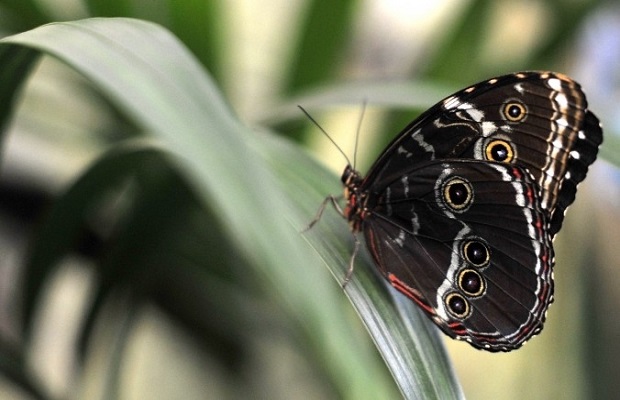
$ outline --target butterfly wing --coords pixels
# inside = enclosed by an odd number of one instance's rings
[[[380,271],[391,284],[418,304],[446,334],[452,337],[466,340],[476,347],[494,351],[507,351],[518,347],[542,328],[546,310],[552,299],[553,286],[552,277],[553,251],[550,237],[544,229],[546,216],[539,206],[537,186],[523,169],[498,163],[467,160],[438,160],[417,164],[378,193],[370,194],[371,213],[364,219],[362,227],[368,247]]]
[[[595,159],[602,140],[602,130],[596,116],[587,110],[587,101],[579,85],[565,75],[548,72],[524,72],[496,78],[474,85],[442,100],[405,128],[378,158],[365,180],[362,189],[377,192],[401,176],[411,164],[427,160],[455,158],[468,158],[489,161],[497,161],[526,168],[539,186],[541,208],[547,212],[551,234],[555,235],[560,229],[566,208],[574,201],[577,184],[584,179],[588,169]]]

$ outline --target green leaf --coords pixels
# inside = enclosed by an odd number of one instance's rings
[[[0,9],[2,13],[2,23],[4,24],[4,28],[8,28],[17,31],[31,28],[34,26],[42,24],[50,20],[49,19],[42,9],[40,2],[33,0],[0,0]]]
[[[2,65],[0,72],[0,129],[4,131],[14,111],[14,103],[26,78],[29,74],[33,65],[38,58],[38,53],[30,49],[13,46],[3,46],[0,50],[0,65]]]
[[[145,8],[142,0],[85,0],[86,5],[93,16],[110,17],[126,17],[139,18],[160,24],[174,32],[178,37],[193,53],[209,71],[214,78],[219,81],[222,77],[222,57],[226,50],[225,40],[222,36],[226,21],[222,11],[223,5],[219,0],[178,0],[158,1]]]
[[[620,167],[620,142],[619,135],[615,132],[611,132],[605,136],[604,143],[600,149],[600,157],[612,163],[617,167]]]
[[[337,180],[295,146],[266,132],[254,132],[238,121],[213,83],[191,54],[168,32],[154,24],[128,19],[91,19],[82,21],[52,24],[1,40],[1,46],[18,45],[37,50],[57,58],[86,77],[104,96],[138,126],[158,140],[202,202],[220,220],[217,229],[249,263],[258,280],[254,283],[272,295],[298,324],[343,398],[394,398],[394,391],[381,366],[376,364],[374,353],[357,334],[342,301],[341,290],[337,283],[342,282],[350,255],[350,235],[343,220],[329,211],[314,229],[301,236],[300,230],[310,221],[325,194],[339,191]],[[366,325],[402,392],[408,398],[458,398],[462,396],[436,332],[428,320],[375,276],[370,261],[360,256],[353,279],[344,289]],[[321,263],[326,264],[336,279],[330,279]]]
[[[311,90],[301,92],[298,96],[288,100],[280,106],[265,111],[258,119],[265,124],[271,125],[278,124],[294,119],[299,119],[301,115],[298,105],[303,106],[307,110],[324,110],[333,108],[337,106],[351,106],[360,108],[366,101],[370,107],[427,109],[432,103],[432,99],[440,99],[455,89],[437,84],[411,80],[395,80],[388,81],[340,83],[317,87]]]
[[[306,89],[337,75],[337,68],[347,51],[348,42],[353,24],[351,23],[358,0],[343,0],[336,2],[320,0],[315,0],[308,2],[304,19],[299,30],[299,36],[292,53],[293,57],[289,63],[290,67],[285,82],[284,92],[288,94],[295,93],[302,89]]]
[[[9,379],[25,393],[27,393],[32,399],[41,400],[45,400],[49,397],[46,397],[39,382],[31,375],[25,366],[24,358],[23,355],[16,352],[14,344],[1,341],[0,344],[0,371],[4,377]]]

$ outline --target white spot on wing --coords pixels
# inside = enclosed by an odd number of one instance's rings
[[[579,160],[580,158],[580,153],[578,151],[574,150],[570,152],[570,156],[574,159]]]
[[[410,158],[412,155],[412,153],[408,151],[407,151],[402,145],[397,148],[397,154],[399,155],[403,155],[407,158]]]
[[[450,96],[443,101],[443,107],[447,110],[449,110],[458,107],[461,103],[461,101],[455,96]]]
[[[394,239],[394,242],[400,246],[402,248],[404,244],[405,237],[405,233],[404,230],[401,229],[399,233],[397,238]]]
[[[412,233],[415,235],[417,235],[419,231],[420,227],[419,218],[413,207],[412,206],[411,212],[413,216],[411,219],[412,227]]]
[[[518,93],[523,94],[525,91],[523,87],[522,83],[518,83],[514,85],[514,88]]]
[[[547,82],[547,83],[551,89],[552,88],[553,90],[560,91],[562,90],[561,82],[559,79],[555,78],[549,78]]]
[[[461,110],[463,110],[469,115],[471,119],[477,122],[483,121],[484,117],[484,113],[480,110],[476,108],[470,103],[461,103],[457,108]]]
[[[562,93],[558,93],[554,98],[555,101],[559,104],[560,108],[560,109],[564,109],[568,108],[568,100],[564,94]]]
[[[498,128],[497,127],[495,123],[491,121],[484,121],[481,123],[482,129],[482,133],[484,137],[487,137],[496,132]]]
[[[417,129],[411,136],[412,139],[426,152],[431,154],[431,160],[435,159],[435,152],[434,147],[425,141],[423,137],[420,133],[422,129]]]
[[[484,118],[484,114],[481,110],[474,108],[470,108],[472,109],[467,109],[466,111],[474,121],[479,122],[481,122]]]

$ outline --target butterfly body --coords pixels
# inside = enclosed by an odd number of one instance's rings
[[[564,75],[547,72],[526,72],[490,79],[450,96],[434,106],[406,127],[380,155],[365,177],[348,165],[342,176],[346,204],[343,213],[354,233],[362,233],[369,251],[378,269],[390,284],[413,301],[449,336],[467,341],[475,347],[491,351],[508,351],[517,348],[542,329],[547,308],[553,300],[553,239],[561,226],[566,208],[574,201],[577,184],[584,179],[589,166],[595,159],[603,135],[598,120],[587,108],[585,97],[578,84]]]

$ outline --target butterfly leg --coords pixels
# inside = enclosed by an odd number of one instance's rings
[[[359,250],[360,244],[360,242],[357,235],[353,233],[354,243],[354,248],[349,262],[349,266],[346,273],[345,278],[342,284],[342,288],[344,289],[348,283],[350,281],[353,274],[354,268],[354,264],[355,258]]]
[[[333,207],[340,215],[344,217],[344,213],[338,202],[343,196],[338,196],[328,195],[322,202],[315,216],[311,222],[300,232],[304,233],[311,229],[320,219],[328,203],[331,202]]]

